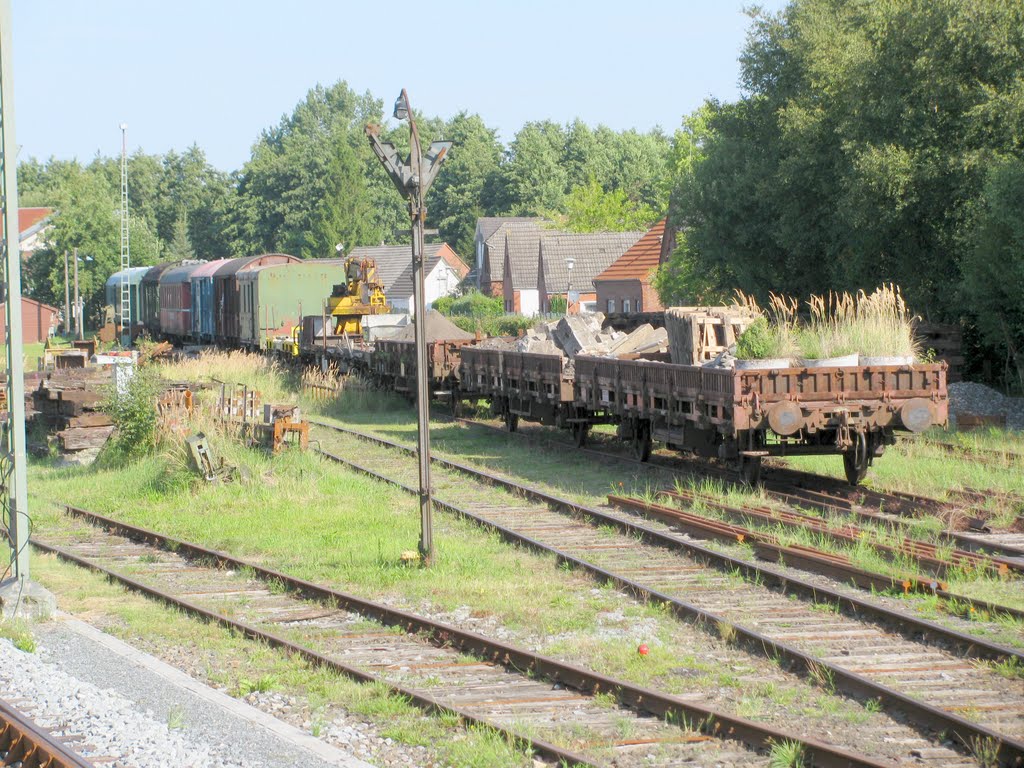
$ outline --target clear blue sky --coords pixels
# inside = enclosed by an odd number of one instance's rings
[[[743,0],[591,0],[454,1],[433,3],[294,0],[288,3],[259,0],[13,0],[16,125],[21,157],[90,159],[98,152],[111,156],[120,153],[119,122],[128,122],[129,149],[160,153],[197,143],[215,166],[227,171],[242,167],[259,132],[290,111],[312,85],[345,79],[356,92],[367,90],[384,100],[387,112],[401,87],[408,87],[412,104],[422,113],[447,117],[461,110],[479,113],[507,142],[525,121],[548,118],[565,123],[577,117],[617,129],[662,127],[669,132],[708,95],[729,101],[738,97],[738,57],[748,26]],[[785,0],[761,0],[761,6],[777,11]]]

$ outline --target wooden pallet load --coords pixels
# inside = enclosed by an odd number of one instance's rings
[[[727,350],[756,318],[747,308],[738,306],[713,306],[709,307],[673,307],[666,310],[665,325],[669,339],[669,349],[672,363],[686,365],[702,365]]]

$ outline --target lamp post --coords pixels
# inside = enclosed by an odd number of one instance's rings
[[[408,120],[410,128],[410,154],[407,161],[402,162],[393,143],[379,141],[379,126],[367,125],[365,132],[376,155],[384,166],[400,194],[408,201],[411,225],[417,393],[417,421],[419,476],[419,492],[421,519],[420,553],[425,565],[431,564],[435,553],[432,535],[432,503],[430,483],[429,396],[427,377],[426,315],[424,261],[424,246],[426,209],[424,202],[425,195],[436,176],[452,145],[449,141],[432,142],[425,156],[422,151],[418,129],[404,88],[395,102],[393,115],[398,121]]]
[[[566,315],[570,315],[571,291],[571,276],[575,261],[574,257],[571,256],[566,258],[566,263],[568,274],[567,280],[566,303]]]
[[[69,336],[71,332],[71,323],[72,321],[70,305],[69,284],[69,276],[68,253],[65,248],[64,253],[65,291],[65,304],[64,327],[64,332],[65,336]]]
[[[75,319],[75,334],[79,340],[84,340],[83,303],[79,290],[78,264],[80,260],[90,262],[94,260],[92,256],[79,257],[77,251],[77,246],[73,250],[74,272],[74,297]]]

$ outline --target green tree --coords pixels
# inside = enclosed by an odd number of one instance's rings
[[[176,220],[171,238],[164,252],[164,258],[169,261],[179,261],[195,259],[195,252],[189,234],[187,216],[183,209]]]
[[[979,327],[987,341],[1006,350],[1007,379],[1016,379],[1017,388],[1024,391],[1024,158],[1008,158],[995,165],[989,170],[980,203],[973,247],[966,252],[962,267],[964,277],[963,292],[966,303],[976,315]]]
[[[594,176],[584,185],[573,189],[565,198],[561,211],[548,211],[545,215],[555,221],[560,228],[573,232],[636,231],[649,228],[658,217],[658,213],[645,203],[631,201],[622,188],[606,192]]]
[[[560,208],[566,191],[568,176],[562,160],[566,137],[560,125],[549,121],[526,123],[516,135],[509,148],[509,157],[503,168],[505,211],[518,215],[537,215],[544,211]]]
[[[442,240],[449,243],[464,260],[472,260],[474,235],[477,218],[490,212],[485,192],[489,180],[498,173],[502,157],[502,149],[495,130],[487,127],[479,115],[461,112],[446,123],[440,136],[454,142],[451,154],[428,194],[427,202],[430,222],[438,228]]]

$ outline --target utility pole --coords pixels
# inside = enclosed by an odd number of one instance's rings
[[[65,292],[65,302],[64,327],[64,332],[65,336],[69,336],[71,332],[71,324],[72,320],[70,311],[69,278],[68,253],[65,248],[64,253]]]
[[[0,573],[1,583],[12,570],[18,603],[29,579],[29,525],[27,491],[22,307],[16,167],[17,163],[17,144],[15,138],[15,113],[13,101],[12,16],[10,0],[0,0],[0,162],[2,169],[0,176],[0,203],[2,207],[3,229],[2,251],[5,282],[7,346],[7,391],[8,417],[0,449],[5,466],[2,479],[2,503],[7,535],[11,549],[11,566]]]
[[[452,145],[450,141],[433,142],[424,156],[407,92],[404,88],[395,103],[393,116],[400,121],[408,119],[410,126],[410,154],[407,162],[400,161],[394,144],[379,141],[379,126],[367,125],[365,131],[375,153],[384,166],[401,195],[409,201],[409,212],[411,220],[415,342],[417,391],[417,423],[421,525],[420,553],[425,565],[431,565],[435,555],[432,533],[432,503],[430,473],[429,400],[427,373],[426,315],[424,261],[424,247],[426,210],[424,199]]]
[[[84,340],[84,334],[82,324],[82,309],[79,291],[78,260],[77,246],[73,250],[74,272],[74,296],[75,318],[75,335],[80,340]]]
[[[126,123],[121,123],[122,141],[121,174],[121,209],[120,213],[121,223],[120,296],[121,330],[121,343],[123,348],[128,348],[131,344],[131,300],[129,274],[130,264],[129,233],[128,205]]]

